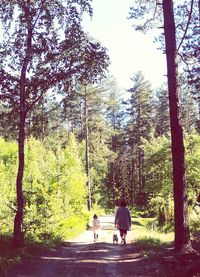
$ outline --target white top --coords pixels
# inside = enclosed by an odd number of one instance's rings
[[[100,223],[99,219],[93,219],[92,224],[93,222],[93,230],[99,230],[100,228]]]

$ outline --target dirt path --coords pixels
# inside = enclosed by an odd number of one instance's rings
[[[85,232],[72,241],[63,243],[64,244],[57,249],[53,249],[46,254],[35,260],[30,263],[26,263],[16,267],[8,275],[8,277],[78,277],[99,276],[120,277],[124,276],[128,277],[137,276],[135,277],[158,276],[175,276],[167,273],[163,266],[162,259],[156,256],[146,258],[144,253],[139,250],[134,242],[134,232],[132,231],[128,232],[127,241],[127,245],[113,245],[112,241],[113,223],[114,218],[110,216],[106,216],[101,218],[102,229],[99,236],[99,241],[95,243],[93,241],[93,235],[91,230]]]

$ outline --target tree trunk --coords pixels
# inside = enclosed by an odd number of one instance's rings
[[[131,196],[132,194],[132,205],[134,205],[135,197],[135,190],[136,192],[135,185],[135,180],[134,182],[135,178],[135,166],[134,159],[132,156],[131,160],[130,171],[130,181],[132,193]]]
[[[185,170],[184,151],[183,136],[183,132],[181,123],[180,119],[179,98],[178,92],[179,88],[178,79],[178,71],[176,47],[176,34],[174,18],[173,1],[171,0],[163,0],[164,31],[166,52],[168,85],[170,115],[171,137],[172,150],[173,172],[174,205],[175,234],[175,249],[183,251],[185,248],[190,247],[190,236],[188,224],[187,196],[186,195],[187,187],[186,189]]]
[[[82,112],[83,114],[82,109],[82,103],[80,99],[80,116],[81,130],[81,141],[84,137],[84,133],[83,129],[84,125],[84,122],[82,116],[83,118],[82,114],[83,116]]]
[[[22,227],[23,223],[23,212],[24,206],[23,187],[22,189],[23,183],[24,163],[24,151],[25,131],[25,117],[23,109],[23,102],[24,104],[23,98],[20,102],[20,116],[19,131],[18,152],[18,156],[19,160],[18,165],[18,170],[16,183],[17,201],[17,210],[14,221],[14,231],[13,242],[15,247],[19,247],[23,245],[24,240]],[[23,88],[25,88],[26,87],[22,85],[20,91],[20,100],[23,93]]]
[[[92,204],[91,203],[91,187],[90,180],[89,163],[89,143],[88,126],[88,115],[87,98],[87,89],[85,84],[85,134],[86,148],[85,155],[86,169],[86,173],[88,180],[87,179],[88,193],[88,209],[90,212]]]
[[[142,155],[141,151],[142,151],[139,147],[138,152],[138,163],[139,161],[138,168],[139,166],[138,171],[139,186],[139,192],[142,192]]]
[[[198,119],[196,120],[196,124],[197,132],[200,133],[200,97],[197,98],[198,110]]]
[[[32,36],[32,28],[30,20],[28,25],[27,40],[27,45],[26,54],[22,66],[20,78],[20,94],[19,117],[19,127],[18,150],[18,170],[16,182],[17,204],[17,209],[14,221],[14,228],[13,243],[15,247],[19,247],[23,246],[24,241],[23,226],[23,214],[24,206],[23,185],[24,163],[24,154],[25,132],[25,119],[26,115],[25,104],[26,77],[27,68],[31,58]],[[30,1],[27,1],[27,9],[31,8],[30,7]]]
[[[44,98],[43,95],[41,100],[42,102],[41,107],[42,105],[41,109],[42,107],[42,124],[41,135],[41,139],[43,142],[44,138],[44,130],[45,132],[44,123]]]

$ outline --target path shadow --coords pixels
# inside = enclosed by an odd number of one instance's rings
[[[158,257],[152,264],[152,257],[145,257],[144,253],[141,253],[135,244],[119,245],[115,245],[111,243],[101,242],[91,243],[63,242],[60,246],[55,249],[52,249],[39,257],[32,261],[25,260],[22,264],[16,266],[8,273],[7,277],[64,277],[68,277],[103,276],[160,276],[158,275],[141,275],[148,271],[154,274],[158,271],[160,260]],[[123,275],[115,275],[116,271],[120,274],[123,273]]]

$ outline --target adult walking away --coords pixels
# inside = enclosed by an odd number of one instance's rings
[[[131,218],[130,213],[127,207],[126,208],[126,204],[125,200],[121,200],[120,205],[120,206],[117,210],[115,217],[115,222],[114,222],[116,227],[118,228],[120,232],[121,242],[122,243],[126,244],[126,239],[127,231],[130,230],[131,224]]]

